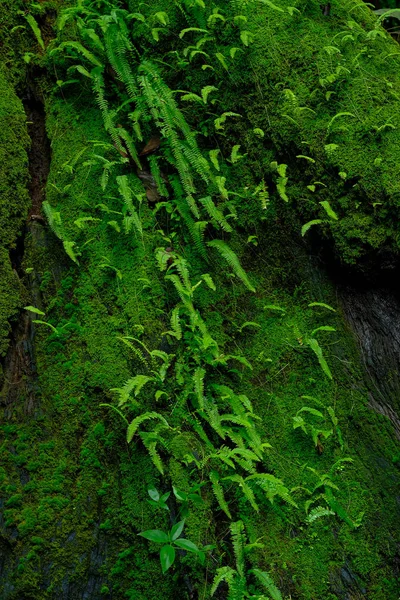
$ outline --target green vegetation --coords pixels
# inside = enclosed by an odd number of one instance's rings
[[[5,567],[0,574],[0,590],[5,599],[112,598],[143,600],[183,598],[335,600],[367,590],[370,600],[397,600],[399,445],[389,421],[370,410],[357,347],[348,332],[331,284],[310,262],[301,235],[332,247],[341,260],[368,269],[381,252],[398,253],[396,151],[399,89],[397,49],[366,6],[347,1],[332,5],[332,18],[325,18],[317,1],[301,7],[261,0],[232,0],[221,5],[207,0],[156,0],[151,3],[83,0],[34,3],[23,14],[19,5],[7,11],[10,32],[0,56],[14,58],[10,81],[21,87],[25,75],[36,80],[45,104],[52,159],[43,209],[48,225],[28,230],[20,271],[27,274],[13,283],[7,255],[25,221],[28,207],[25,115],[9,81],[0,81],[7,93],[2,110],[5,178],[0,217],[6,231],[2,280],[13,292],[0,295],[3,325],[0,351],[6,352],[9,321],[23,305],[32,317],[37,375],[33,402],[27,393],[11,406],[2,400],[0,494],[4,519],[0,531]],[[18,57],[13,55],[13,34],[22,33]],[[40,282],[33,295],[31,281]]]

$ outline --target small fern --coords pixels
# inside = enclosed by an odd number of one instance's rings
[[[219,253],[226,261],[233,270],[236,275],[244,284],[250,291],[254,292],[256,291],[248,279],[247,275],[243,269],[240,264],[237,256],[234,252],[226,243],[221,240],[213,240],[207,243],[208,246],[216,249]]]

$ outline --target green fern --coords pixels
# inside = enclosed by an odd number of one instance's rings
[[[140,425],[144,422],[148,420],[152,420],[157,419],[161,421],[165,426],[169,427],[169,426],[166,420],[163,416],[156,412],[146,412],[132,420],[128,427],[127,432],[127,441],[129,444],[132,440]]]
[[[199,201],[203,206],[206,210],[208,214],[211,218],[214,224],[220,227],[227,232],[232,232],[232,227],[230,226],[222,212],[217,208],[212,199],[210,195],[199,199]]]
[[[226,502],[222,486],[221,487],[219,475],[216,471],[211,471],[209,476],[211,481],[212,485],[213,492],[221,509],[227,515],[229,519],[233,519],[232,518],[227,502]]]
[[[250,291],[254,292],[256,291],[250,282],[245,272],[240,264],[237,256],[234,252],[226,243],[221,240],[212,240],[206,244],[210,247],[215,248],[226,261],[233,270],[236,275],[244,284]]]

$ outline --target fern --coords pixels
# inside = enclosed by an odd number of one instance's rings
[[[136,398],[139,395],[142,389],[146,384],[154,379],[153,377],[149,377],[144,375],[138,375],[131,378],[125,383],[123,387],[119,388],[113,388],[111,391],[117,392],[119,396],[119,406],[122,406],[129,400],[132,393],[133,392]],[[138,405],[136,402],[134,404]]]
[[[38,43],[42,49],[43,50],[45,50],[45,46],[41,33],[41,31],[38,24],[32,14],[28,13],[26,14],[21,11],[21,12],[26,20],[30,26],[35,36]]]
[[[268,592],[272,600],[282,600],[282,596],[281,593],[274,583],[272,579],[268,573],[260,570],[258,568],[254,568],[248,572],[255,575],[258,580],[264,587]]]
[[[241,266],[238,259],[236,254],[234,252],[226,243],[221,240],[213,240],[207,243],[208,246],[216,249],[224,259],[225,259],[236,275],[244,284],[250,291],[255,292],[255,288],[251,284],[245,272]]]
[[[61,216],[60,212],[56,211],[49,203],[47,200],[42,203],[42,207],[47,218],[50,228],[57,237],[61,240],[63,240],[65,236],[63,229]]]
[[[264,473],[256,473],[258,474],[251,475],[246,478],[246,482],[250,481],[253,482],[263,490],[266,494],[268,499],[272,504],[276,496],[280,497],[281,499],[295,507],[297,507],[297,505],[289,494],[289,490],[286,488],[281,480],[270,474]]]
[[[224,481],[232,481],[237,483],[245,496],[255,511],[259,513],[259,507],[256,502],[254,493],[250,486],[245,481],[241,475],[235,474],[235,475],[224,477]]]
[[[217,500],[220,507],[225,513],[229,519],[232,519],[227,502],[226,502],[223,490],[219,480],[220,480],[218,473],[215,471],[211,471],[209,476],[211,481],[212,485],[213,492]]]
[[[221,583],[225,581],[230,586],[233,582],[236,574],[235,570],[228,566],[224,566],[226,567],[221,567],[217,569],[216,574],[214,578],[213,583],[211,590],[211,596],[215,595],[215,592]]]
[[[156,430],[152,432],[140,432],[139,435],[145,447],[149,453],[151,459],[153,463],[160,473],[164,476],[164,470],[161,458],[157,450],[157,443],[160,443],[165,446],[165,441],[161,437],[158,432],[162,428],[166,428],[162,424],[161,427],[156,428]]]
[[[132,440],[140,425],[144,422],[148,420],[152,420],[156,419],[160,420],[168,427],[169,427],[168,423],[163,416],[156,412],[146,412],[132,420],[128,427],[127,432],[127,441],[129,444]]]
[[[199,201],[204,207],[211,218],[215,224],[219,225],[224,231],[228,232],[232,232],[232,229],[222,212],[217,208],[212,199],[210,195],[199,199]]]
[[[198,367],[194,374],[194,387],[197,399],[198,399],[200,409],[203,410],[204,408],[204,379],[206,372],[204,368]]]
[[[320,365],[323,371],[328,378],[332,380],[333,379],[332,374],[328,365],[324,357],[322,349],[318,342],[315,338],[308,338],[306,341],[307,345],[311,348],[317,357]]]

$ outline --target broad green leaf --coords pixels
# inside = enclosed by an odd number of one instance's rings
[[[168,543],[169,539],[168,535],[164,532],[160,530],[148,530],[137,534],[139,535],[150,541],[157,543]]]
[[[199,551],[198,547],[192,542],[191,541],[184,538],[180,539],[179,539],[174,542],[176,546],[185,550],[190,551],[188,552],[198,553]]]
[[[180,536],[183,530],[185,524],[185,520],[181,520],[172,527],[171,532],[170,531],[171,540],[174,541]]]
[[[160,554],[160,560],[163,574],[171,567],[175,560],[175,549],[170,545],[166,545],[161,549]]]
[[[149,486],[147,491],[148,491],[149,496],[155,501],[158,502],[160,498],[159,492],[157,490],[154,486]]]

